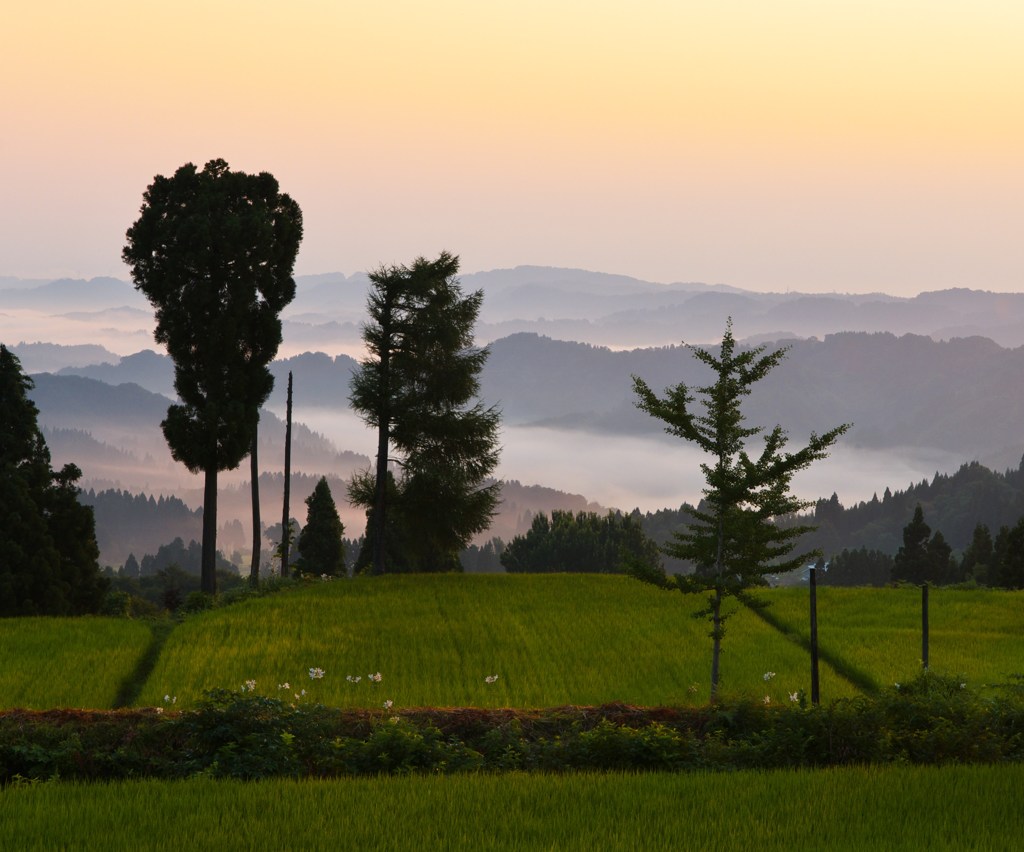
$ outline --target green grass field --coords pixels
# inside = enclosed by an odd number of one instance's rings
[[[123,683],[130,678],[151,640],[151,632],[147,624],[123,619],[93,617],[75,618],[33,618],[0,619],[0,706],[39,709],[70,707],[105,709],[112,706]]]
[[[709,697],[710,642],[707,622],[690,617],[702,600],[663,591],[620,575],[419,575],[320,582],[191,616],[174,628],[136,694],[136,706],[161,706],[165,695],[177,697],[176,708],[192,707],[210,687],[236,689],[253,679],[260,694],[284,698],[307,690],[300,700],[342,707],[376,708],[391,700],[396,708],[428,706],[543,707],[621,702],[643,705],[702,705]],[[0,620],[0,707],[111,707],[126,681],[130,681],[153,638],[148,624],[124,619],[84,618]],[[914,589],[838,589],[818,589],[820,641],[829,658],[863,673],[878,687],[912,677],[920,668],[920,592]],[[1024,593],[933,590],[931,594],[931,665],[938,672],[963,675],[972,686],[1002,682],[1024,668]],[[793,638],[807,635],[807,590],[777,589],[759,593],[771,602],[769,613],[792,637],[743,608],[728,621],[722,661],[722,697],[751,696],[785,702],[790,692],[809,688],[809,656]],[[822,701],[855,695],[858,689],[824,663],[821,673]],[[323,668],[323,679],[309,679],[308,670]],[[373,683],[367,675],[379,672],[383,680]]]
[[[617,575],[425,575],[333,581],[285,594],[263,598],[187,620],[171,635],[139,704],[159,704],[166,694],[178,696],[178,706],[189,706],[210,686],[238,687],[251,678],[262,695],[286,694],[278,684],[307,689],[306,699],[334,706],[374,708],[391,699],[396,707],[441,706],[532,707],[619,702],[650,705],[706,703],[709,696],[710,643],[706,623],[690,617],[698,602]],[[723,667],[724,695],[772,694],[777,701],[808,683],[806,653],[748,611],[740,611],[730,622]],[[852,688],[826,672],[831,695],[852,694]],[[326,677],[313,681],[307,676],[309,667],[324,668]],[[382,682],[373,684],[366,675],[381,672]],[[777,672],[770,685],[763,681],[765,671]]]
[[[1007,850],[1019,847],[1024,821],[1018,805],[1024,766],[897,767],[834,770],[663,775],[604,774],[399,777],[329,781],[230,782],[201,779],[179,782],[150,781],[92,785],[65,783],[15,787],[4,790],[0,819],[0,847],[21,850],[163,850],[196,849],[579,850],[756,849],[762,852],[805,850]]]
[[[849,588],[817,587],[819,644],[858,670],[868,674],[877,686],[890,686],[921,667],[922,647],[921,622],[921,591],[917,588]],[[1012,674],[1024,672],[1024,593],[1008,591],[929,589],[929,668],[945,674],[962,676],[973,686],[1006,683]],[[787,629],[806,639],[809,635],[808,590],[791,588],[759,593],[762,598],[771,601],[771,615],[785,623]]]

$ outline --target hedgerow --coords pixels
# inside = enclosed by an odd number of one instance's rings
[[[369,711],[290,703],[245,691],[213,690],[197,709],[180,712],[155,709],[114,711],[8,711],[0,714],[0,784],[23,779],[117,779],[141,777],[178,778],[200,775],[248,779],[517,770],[555,772],[586,770],[677,771],[888,764],[998,763],[1024,760],[1024,696],[1011,689],[1000,695],[981,695],[956,679],[925,672],[913,681],[886,689],[873,696],[839,700],[826,706],[776,705],[746,701],[704,707],[644,708],[620,704],[540,710],[424,709]]]

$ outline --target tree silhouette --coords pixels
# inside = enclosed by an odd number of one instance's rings
[[[390,570],[437,571],[460,570],[459,554],[473,536],[488,527],[498,500],[499,484],[487,479],[498,461],[498,411],[478,402],[479,374],[489,352],[473,345],[473,330],[482,302],[482,291],[464,296],[457,282],[458,258],[443,251],[435,262],[419,258],[409,267],[387,267],[370,275],[374,286],[369,302],[370,321],[363,329],[369,355],[352,379],[350,400],[367,424],[378,430],[378,448],[375,472],[354,477],[349,492],[350,500],[368,509],[367,533],[358,566],[371,565],[375,574]],[[392,447],[398,453],[402,476],[395,478],[387,468]]]
[[[310,496],[305,500],[308,510],[306,523],[299,536],[297,546],[299,556],[297,571],[332,576],[344,576],[346,572],[345,563],[345,552],[343,540],[344,528],[340,518],[326,478],[321,477]]]
[[[93,509],[79,502],[76,483],[82,472],[72,463],[57,471],[52,470],[50,452],[38,427],[38,410],[28,395],[34,383],[22,370],[18,358],[0,343],[0,487],[0,615],[75,615],[98,611],[108,584],[100,575]]]
[[[215,594],[217,472],[237,467],[253,445],[258,410],[272,389],[273,379],[267,367],[281,343],[280,312],[296,295],[292,272],[302,234],[302,218],[298,205],[280,190],[273,175],[232,172],[224,160],[212,160],[200,172],[189,162],[168,178],[158,175],[146,191],[139,218],[128,231],[123,255],[135,284],[156,309],[156,341],[165,345],[175,364],[175,389],[181,402],[170,405],[162,427],[173,457],[194,473],[204,473],[202,591]]]

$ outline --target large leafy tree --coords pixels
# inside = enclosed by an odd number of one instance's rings
[[[202,591],[216,592],[217,472],[236,468],[254,445],[259,409],[272,390],[273,379],[267,367],[282,340],[280,312],[295,296],[293,268],[302,234],[302,217],[298,205],[279,189],[276,179],[268,173],[250,174],[232,171],[224,160],[212,160],[200,171],[191,163],[181,167],[169,178],[158,175],[146,191],[139,218],[129,230],[123,254],[135,284],[156,309],[156,341],[165,345],[175,364],[175,389],[181,402],[171,405],[162,427],[173,457],[194,473],[204,473]]]
[[[306,524],[299,536],[297,546],[300,556],[297,567],[298,571],[331,576],[344,576],[346,572],[345,565],[344,528],[325,476],[321,478],[306,501],[308,511]]]
[[[811,505],[791,494],[792,476],[827,455],[827,451],[848,428],[845,424],[820,435],[812,433],[806,446],[793,453],[786,451],[787,435],[780,425],[765,434],[761,427],[746,426],[741,404],[753,387],[785,358],[786,349],[766,352],[766,347],[738,348],[729,319],[718,354],[691,346],[692,355],[713,371],[715,383],[692,390],[684,382],[666,389],[664,398],[656,395],[640,377],[633,377],[638,407],[664,422],[666,432],[699,446],[708,459],[701,466],[706,485],[700,507],[692,511],[692,523],[663,548],[668,555],[691,562],[697,567],[693,575],[668,577],[660,572],[638,572],[642,577],[685,592],[708,593],[707,605],[699,614],[710,619],[712,641],[711,696],[716,699],[720,676],[720,651],[729,612],[723,607],[728,597],[744,598],[749,587],[764,584],[766,574],[789,570],[802,564],[812,553],[793,554],[798,538],[810,529],[806,524],[780,525],[775,522]],[[747,451],[752,439],[757,439],[760,451]],[[694,407],[697,394],[703,403],[703,414]]]
[[[0,345],[0,464],[0,615],[74,615],[98,611],[108,584],[99,573],[93,509],[78,502],[79,489],[75,485],[82,472],[72,463],[57,471],[52,470],[49,450],[37,423],[38,410],[27,394],[34,385],[16,358],[5,346]]]
[[[436,261],[419,258],[410,266],[384,268],[371,275],[370,320],[363,329],[369,355],[352,381],[350,400],[367,424],[378,430],[376,470],[354,478],[349,498],[368,509],[367,541],[358,563],[382,574],[385,570],[459,571],[458,554],[475,534],[487,529],[498,500],[499,484],[488,479],[498,460],[499,411],[478,401],[479,374],[489,352],[474,345],[473,331],[483,298],[481,290],[464,296],[457,280],[459,258],[443,251]],[[396,479],[387,466],[394,450],[401,473]]]

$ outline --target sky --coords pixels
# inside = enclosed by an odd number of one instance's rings
[[[149,182],[183,165],[223,157],[235,170],[271,172],[304,210],[305,234],[296,273],[356,272],[449,250],[461,256],[464,273],[534,263],[624,274],[657,282],[702,281],[764,291],[915,293],[953,287],[1019,292],[1024,286],[1024,8],[1018,0],[707,0],[490,0],[383,0],[373,3],[338,0],[178,0],[174,3],[55,0],[11,5],[0,28],[0,277],[128,276],[119,254]]]

